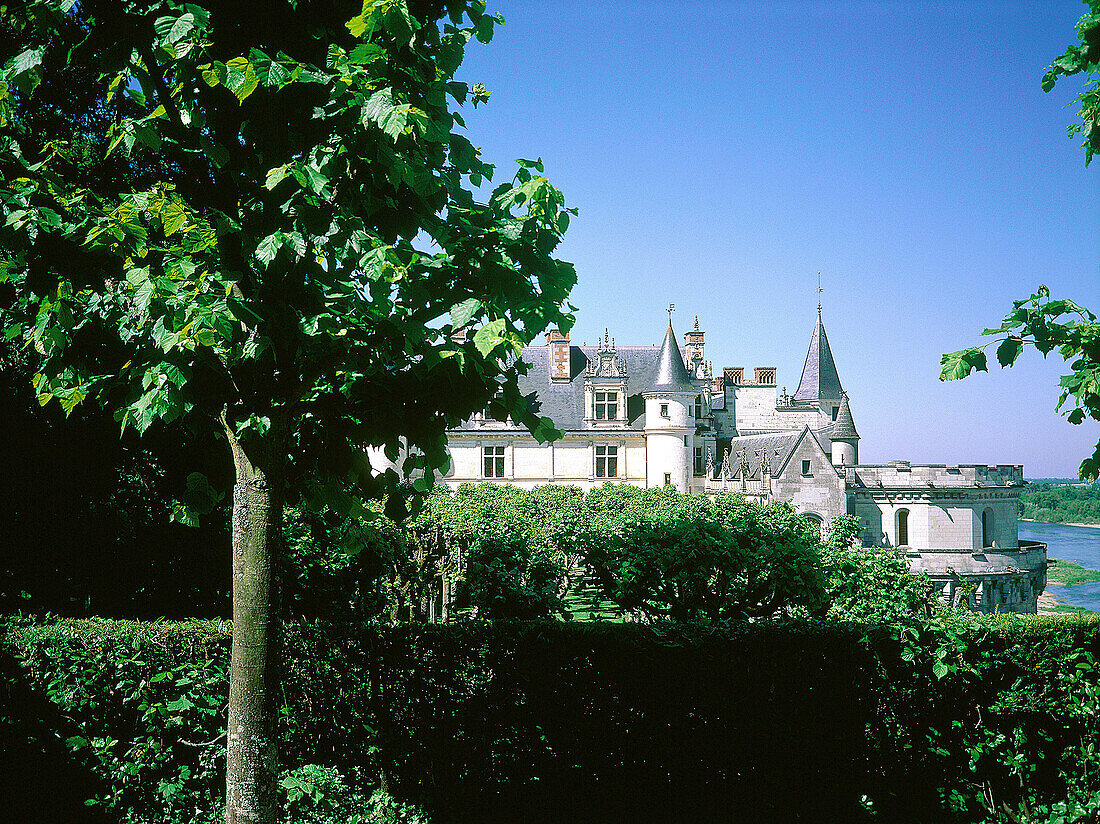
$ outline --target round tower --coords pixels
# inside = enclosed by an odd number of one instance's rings
[[[831,442],[831,460],[834,466],[847,465],[853,465],[858,463],[858,445],[859,437],[855,428],[849,405],[847,393],[842,393],[840,406],[830,434]]]
[[[670,319],[669,325],[658,357],[656,372],[650,388],[642,393],[645,404],[647,487],[671,485],[685,494],[690,490],[690,472],[696,426],[692,401],[698,393],[684,364]]]

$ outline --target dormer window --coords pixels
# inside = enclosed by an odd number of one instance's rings
[[[618,392],[595,392],[595,420],[618,420]]]

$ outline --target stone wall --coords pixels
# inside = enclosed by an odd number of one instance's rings
[[[805,433],[781,473],[771,479],[772,498],[791,501],[798,511],[817,516],[827,528],[833,518],[846,512],[843,474],[838,474],[812,434]],[[803,474],[803,461],[809,461],[809,473]],[[773,471],[779,472],[780,467],[774,467]]]
[[[646,486],[646,448],[644,434],[639,431],[619,431],[570,434],[552,444],[539,444],[525,432],[485,432],[465,434],[451,433],[449,448],[454,469],[442,481],[452,487],[467,482],[477,483],[488,480],[510,483],[526,488],[549,483],[573,484],[586,489],[610,481]],[[617,476],[613,478],[595,478],[595,448],[596,444],[617,446]],[[487,446],[504,446],[504,477],[487,479],[483,476],[482,449]]]

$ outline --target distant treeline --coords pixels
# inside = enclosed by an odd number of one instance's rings
[[[1075,523],[1100,524],[1100,485],[1075,486],[1034,482],[1023,489],[1020,498],[1020,508],[1019,517],[1049,523]]]

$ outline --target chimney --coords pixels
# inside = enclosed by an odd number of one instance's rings
[[[550,331],[546,335],[546,343],[549,349],[550,367],[550,376],[553,381],[568,381],[570,377],[570,346],[568,336],[555,329]]]
[[[760,385],[770,385],[774,386],[776,383],[776,375],[777,371],[776,367],[754,367],[754,382]]]
[[[726,367],[722,370],[726,386],[736,386],[743,383],[744,367]]]

